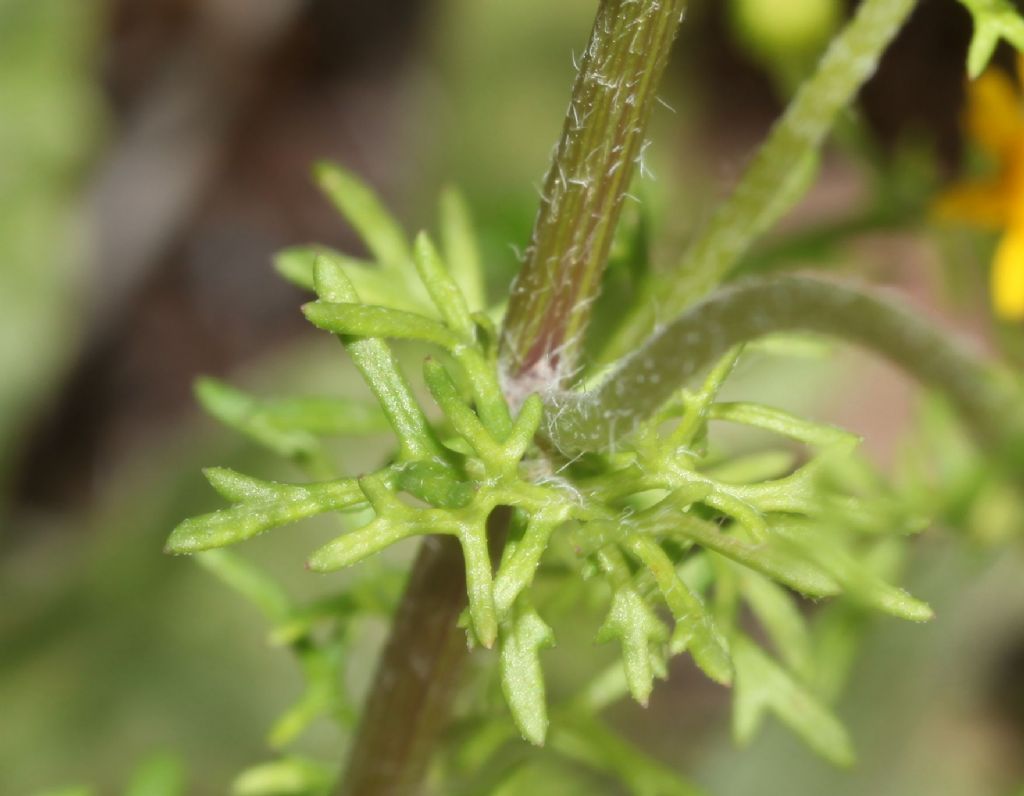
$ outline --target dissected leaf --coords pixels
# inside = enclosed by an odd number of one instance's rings
[[[469,614],[472,620],[472,628],[477,641],[486,648],[492,647],[497,637],[498,629],[497,613],[494,601],[493,572],[486,528],[487,516],[482,516],[472,523],[463,523],[459,529],[458,536],[465,562],[466,572],[466,584]]]
[[[476,491],[472,483],[458,478],[450,466],[435,461],[428,462],[413,462],[399,467],[396,471],[395,483],[396,487],[435,507],[448,508],[462,508],[471,502]]]
[[[814,674],[813,647],[811,637],[805,620],[790,594],[766,577],[746,569],[740,577],[740,589],[748,605],[771,640],[780,657],[792,671],[805,682],[810,682]]]
[[[302,697],[275,722],[268,735],[268,742],[271,747],[280,749],[290,744],[318,719],[325,717],[339,718],[351,712],[343,687],[341,666],[339,661],[340,653],[336,646],[307,646],[298,650],[306,684]]]
[[[500,445],[485,427],[478,416],[459,394],[457,386],[446,368],[441,363],[428,358],[424,364],[424,377],[432,396],[460,438],[470,445],[478,457],[489,464],[499,466],[504,458],[504,453]]]
[[[200,378],[195,385],[195,396],[206,411],[220,421],[280,455],[291,459],[308,459],[321,454],[321,444],[313,434],[306,430],[282,426],[260,411],[261,402],[248,393],[213,378]]]
[[[968,53],[968,72],[972,79],[978,77],[989,63],[1000,39],[1006,39],[1019,51],[1024,51],[1024,22],[1017,7],[1009,0],[961,0],[973,18],[974,30]]]
[[[230,551],[222,550],[210,550],[197,555],[196,559],[201,565],[258,607],[270,621],[276,624],[286,621],[292,612],[291,602],[284,590],[269,574],[253,564]]]
[[[304,305],[303,310],[306,318],[317,327],[341,336],[415,340],[434,344],[450,350],[457,348],[463,341],[439,322],[421,315],[385,307],[355,303],[331,303],[319,301]]]
[[[855,756],[845,728],[824,705],[742,634],[737,634],[732,641],[732,651],[736,674],[735,694],[733,704],[733,730],[737,742],[743,744],[749,742],[757,731],[767,711],[771,711],[815,751],[836,765],[846,766],[852,764]]]
[[[439,253],[426,233],[420,233],[414,242],[413,259],[420,278],[440,315],[451,329],[470,339],[475,335],[475,325],[463,294],[449,272]]]
[[[440,217],[441,239],[445,258],[453,278],[459,286],[469,308],[473,313],[487,309],[484,274],[468,208],[461,194],[453,188],[449,187],[442,192],[440,202]]]
[[[424,533],[430,533],[431,529],[401,520],[379,517],[362,527],[346,533],[315,550],[309,558],[307,564],[310,569],[317,572],[329,572],[350,566],[406,538]]]
[[[320,445],[315,436],[358,435],[383,432],[388,429],[386,418],[377,404],[348,398],[318,396],[286,398],[258,398],[213,378],[201,378],[196,385],[197,395],[204,408],[224,423],[248,435],[284,456],[318,453]]]
[[[253,537],[276,527],[327,512],[348,508],[365,502],[365,497],[354,479],[296,488],[290,497],[278,496],[240,504],[230,508],[186,519],[173,530],[166,545],[166,551],[174,553],[192,553],[230,545]]]
[[[547,548],[550,537],[555,528],[564,521],[568,513],[565,507],[557,505],[551,507],[546,511],[536,513],[528,519],[522,538],[509,540],[506,544],[502,559],[495,578],[494,589],[495,602],[498,611],[501,615],[512,606],[517,597],[531,582],[544,552]]]
[[[598,632],[596,640],[602,643],[616,638],[622,646],[622,658],[628,685],[633,698],[642,705],[646,705],[653,687],[656,665],[652,659],[660,660],[662,656],[661,649],[670,636],[667,629],[651,608],[635,590],[627,586],[618,588],[613,595],[610,610],[604,623]]]
[[[444,451],[404,378],[387,343],[380,339],[368,338],[344,341],[346,348],[380,405],[399,441],[400,457],[406,460],[444,458]],[[358,302],[359,297],[341,265],[323,256],[317,262],[315,276],[317,294],[324,302]]]
[[[653,533],[681,536],[808,595],[816,597],[833,596],[841,591],[840,585],[833,576],[794,551],[781,545],[771,535],[763,544],[751,545],[723,531],[718,527],[695,517],[680,513],[676,507],[666,506],[657,508],[643,516],[643,527]]]
[[[636,536],[630,542],[630,548],[651,571],[666,602],[676,621],[676,626],[672,636],[673,653],[688,649],[695,661],[710,678],[722,684],[731,684],[733,673],[727,643],[701,601],[689,588],[678,575],[672,562],[657,543],[648,537]]]
[[[575,714],[560,717],[550,732],[550,747],[567,758],[585,763],[597,770],[609,773],[616,777],[633,796],[701,796],[701,790],[682,779],[678,774],[650,757],[643,751],[616,734],[595,716]]]
[[[511,618],[500,627],[500,664],[502,689],[516,724],[524,738],[535,745],[543,745],[548,725],[544,678],[539,658],[539,650],[554,646],[554,635],[551,629],[532,608],[518,607]]]
[[[394,273],[374,263],[354,258],[324,246],[295,246],[277,253],[274,258],[275,269],[286,279],[302,289],[315,291],[315,271],[317,261],[321,258],[329,258],[345,270],[347,276],[364,302],[422,314],[432,315],[436,313],[428,300],[420,282],[408,279],[396,279]]]
[[[823,545],[814,536],[821,531],[794,523],[777,525],[774,532],[785,537],[785,541],[792,544],[799,555],[819,566],[836,580],[845,592],[858,601],[899,618],[917,622],[929,621],[933,616],[933,612],[927,604],[913,597],[903,590],[886,583],[837,544]]]
[[[824,447],[841,447],[845,450],[851,450],[859,444],[861,438],[840,428],[807,420],[780,409],[759,404],[739,402],[719,402],[710,407],[710,417],[764,429],[812,445]]]
[[[291,756],[251,767],[240,774],[232,783],[231,796],[326,796],[329,790],[335,775],[331,767],[325,764],[305,758]]]
[[[360,236],[374,258],[383,266],[394,266],[404,264],[410,260],[410,253],[406,237],[401,227],[386,209],[371,188],[350,172],[334,164],[320,163],[313,168],[316,181],[334,205]]]

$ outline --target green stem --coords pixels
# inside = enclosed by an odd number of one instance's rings
[[[559,147],[545,181],[540,208],[525,261],[513,287],[502,337],[502,369],[507,393],[513,398],[530,394],[538,384],[551,387],[571,375],[592,304],[599,291],[601,279],[625,195],[642,154],[643,139],[663,71],[685,7],[685,0],[603,0],[576,80]]]
[[[602,359],[612,361],[633,348],[661,320],[670,319],[701,298],[725,278],[756,239],[798,200],[812,160],[840,113],[852,104],[860,88],[874,72],[880,57],[913,10],[917,0],[862,0],[855,16],[829,46],[816,71],[799,90],[727,200],[719,206],[711,220],[676,268],[651,280],[635,307],[617,332]]]
[[[526,263],[513,289],[502,338],[502,369],[505,393],[517,404],[531,393],[539,372],[549,385],[573,368],[577,347],[598,287],[623,199],[641,152],[643,136],[670,47],[682,18],[683,0],[603,0],[574,90],[559,149],[548,176]],[[417,793],[448,715],[465,654],[463,632],[455,624],[466,603],[465,569],[456,542],[445,538],[422,545],[378,668],[339,792],[345,796]],[[497,510],[489,531],[493,554],[499,552],[507,531],[510,512]]]
[[[553,443],[564,453],[613,449],[618,439],[627,434],[668,400],[688,379],[715,362],[733,346],[767,334],[784,331],[809,331],[831,335],[860,345],[888,359],[926,385],[944,394],[983,444],[1001,446],[1024,431],[1021,390],[973,354],[949,339],[945,333],[893,303],[848,287],[803,277],[749,280],[713,295],[667,326],[622,362],[595,390],[585,393],[565,393],[549,396],[548,433]]]

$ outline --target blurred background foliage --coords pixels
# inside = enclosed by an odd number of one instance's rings
[[[306,327],[297,309],[301,295],[272,274],[270,256],[283,246],[316,241],[354,252],[357,244],[312,186],[308,165],[324,157],[344,163],[378,188],[411,229],[435,223],[437,190],[450,181],[464,189],[481,232],[492,297],[505,290],[529,233],[541,179],[567,103],[574,58],[586,42],[594,0],[271,0],[0,0],[0,781],[0,794],[29,794],[51,786],[89,784],[99,793],[121,792],[133,777],[184,777],[187,794],[223,794],[238,771],[268,757],[265,729],[299,693],[301,678],[292,658],[267,645],[264,619],[194,562],[160,554],[167,533],[181,517],[215,506],[198,469],[215,462],[278,479],[298,475],[197,413],[190,386],[198,374],[226,375],[252,389],[359,395],[361,387],[334,344]],[[1019,503],[990,484],[967,514],[949,494],[928,496],[939,522],[916,543],[908,585],[936,608],[937,619],[924,628],[881,619],[871,623],[838,713],[850,723],[861,761],[851,772],[832,769],[775,726],[741,751],[728,740],[728,695],[681,662],[644,711],[631,703],[611,710],[612,724],[711,793],[1010,795],[1024,780],[1024,559],[1020,547],[988,545],[1020,534]],[[986,310],[987,237],[929,228],[926,209],[937,184],[962,167],[958,121],[970,18],[953,0],[924,0],[824,158],[819,182],[750,269],[828,263],[894,286],[987,345],[1020,351],[1019,330],[994,332]],[[846,7],[837,0],[693,3],[654,125],[643,199],[660,209],[656,262],[670,260],[733,178]],[[865,436],[868,454],[901,473],[920,426],[946,428],[941,412],[926,412],[906,381],[860,355],[838,351],[825,358],[752,364],[739,375],[744,395],[837,422]],[[246,551],[298,595],[312,597],[339,583],[303,572],[303,551],[285,533],[262,538]],[[358,625],[346,676],[356,694],[367,680],[385,625],[372,619]],[[548,666],[554,693],[576,682],[580,646],[562,629]],[[346,740],[325,721],[305,737],[298,751],[337,760]],[[372,465],[383,450],[370,444],[334,452],[350,472]],[[567,793],[554,764],[517,792]],[[985,466],[951,444],[944,454],[970,483]],[[597,780],[588,792],[617,792]]]

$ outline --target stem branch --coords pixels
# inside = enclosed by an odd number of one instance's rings
[[[947,397],[980,441],[1001,447],[1007,438],[1022,431],[1021,392],[999,376],[998,372],[952,340],[945,333],[896,304],[848,287],[803,277],[748,280],[714,294],[661,330],[627,358],[593,391],[585,393],[556,393],[549,396],[548,433],[553,443],[565,453],[613,449],[617,439],[648,417],[691,377],[715,362],[733,346],[770,333],[785,331],[809,331],[831,335],[862,346],[885,357],[928,386],[935,388]]]
[[[677,267],[649,281],[642,301],[638,301],[602,357],[606,362],[621,357],[652,331],[659,319],[672,318],[709,292],[725,278],[757,238],[766,231],[799,199],[814,158],[839,114],[850,106],[861,87],[874,72],[882,55],[913,10],[917,0],[862,0],[854,17],[828,47],[814,74],[803,84],[759,150],[729,198],[718,207],[708,225],[694,241]]]

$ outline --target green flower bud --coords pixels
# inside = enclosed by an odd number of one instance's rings
[[[841,19],[842,9],[839,0],[731,0],[730,16],[733,32],[739,42],[760,60],[803,58],[819,49],[835,31]]]

